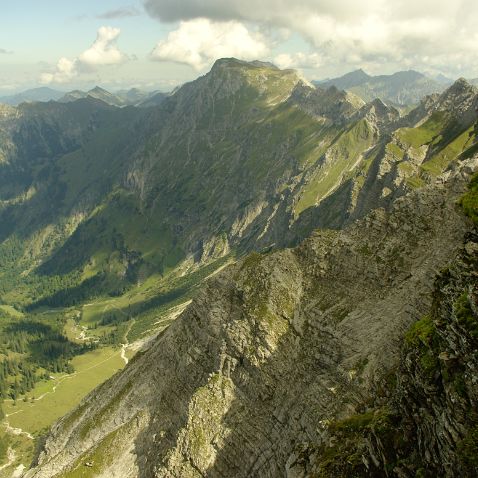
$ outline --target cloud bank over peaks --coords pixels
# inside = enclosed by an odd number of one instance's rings
[[[46,72],[41,75],[40,82],[44,84],[55,83],[68,83],[76,77],[83,73],[95,71],[99,67],[109,65],[115,65],[123,63],[129,59],[127,55],[120,51],[116,42],[120,34],[120,29],[108,26],[103,26],[98,29],[96,41],[76,58],[70,59],[64,57],[60,58],[55,67],[54,71]]]
[[[467,65],[465,72],[478,70],[478,35],[475,28],[478,23],[478,10],[475,0],[361,0],[296,0],[292,2],[284,0],[199,0],[144,0],[144,6],[147,13],[163,22],[191,22],[201,18],[217,23],[238,22],[244,25],[254,25],[262,31],[285,28],[298,34],[309,43],[310,47],[321,54],[321,66],[340,65],[373,67],[394,66],[445,70],[452,68],[460,69]],[[305,64],[313,67],[317,60],[300,51],[288,58],[284,55],[279,59],[286,65]],[[305,62],[301,54],[311,61]]]
[[[262,34],[248,30],[248,28],[240,22],[234,20],[223,22],[218,22],[203,18],[180,22],[179,27],[169,33],[166,39],[160,41],[152,51],[151,58],[158,61],[168,61],[190,65],[198,71],[209,66],[217,59],[225,57],[234,57],[246,60],[260,59],[268,55],[270,50],[267,39]]]
[[[364,14],[364,11],[372,10],[376,12],[387,11],[387,6],[391,3],[384,0],[363,0],[359,2],[352,0],[296,0],[292,2],[288,0],[262,0],[258,2],[254,0],[183,0],[179,1],[173,0],[144,0],[145,9],[150,15],[164,22],[172,22],[203,17],[218,21],[234,20],[259,22],[285,26],[289,26],[298,19],[313,15],[325,15],[342,20],[353,19]]]

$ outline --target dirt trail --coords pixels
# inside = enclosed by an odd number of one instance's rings
[[[30,433],[25,431],[20,428],[11,427],[8,421],[4,422],[6,429],[7,432],[17,436],[23,435],[32,440],[34,440],[34,437]]]
[[[13,448],[9,447],[7,451],[7,457],[8,459],[7,463],[4,464],[0,466],[0,471],[1,471],[7,468],[13,464],[16,458],[16,454]]]

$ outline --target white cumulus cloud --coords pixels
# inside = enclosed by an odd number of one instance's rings
[[[41,75],[40,80],[43,84],[56,83],[67,83],[85,71],[93,71],[100,66],[121,64],[127,60],[129,57],[119,50],[116,42],[120,34],[120,29],[107,26],[103,26],[98,29],[96,41],[76,58],[70,59],[63,57],[58,61],[54,70],[45,72]]]
[[[44,84],[55,83],[67,83],[77,76],[77,60],[70,60],[64,57],[62,57],[57,63],[56,67],[54,72],[47,72],[42,74],[40,78],[40,82]]]
[[[199,70],[211,65],[216,59],[226,57],[234,57],[246,60],[253,59],[259,59],[269,54],[269,47],[264,36],[259,33],[251,31],[239,21],[218,22],[203,18],[199,18],[191,21],[182,21],[177,29],[169,33],[166,39],[159,42],[152,52],[151,57],[155,60],[182,63],[189,65]]]
[[[99,28],[96,39],[92,46],[79,55],[78,59],[80,63],[91,66],[108,65],[121,63],[126,60],[126,55],[120,51],[116,43],[116,41],[121,32],[119,28],[115,28],[107,26],[103,26]]]

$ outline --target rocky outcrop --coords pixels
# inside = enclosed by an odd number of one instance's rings
[[[395,128],[396,128],[400,118],[400,112],[395,108],[387,105],[379,99],[375,99],[362,107],[358,113],[358,117],[366,118],[377,129],[377,133],[391,132]]]
[[[340,90],[333,86],[327,89],[318,88],[314,89],[308,85],[303,83],[299,83],[290,95],[289,102],[297,105],[309,114],[331,124],[347,124],[357,112],[364,104],[363,100],[351,93]]]
[[[476,294],[478,284],[477,280],[478,238],[476,234],[466,236],[463,250],[453,262],[441,272],[436,280],[431,311],[408,331],[399,370],[396,376],[397,386],[390,407],[400,419],[398,426],[407,431],[407,451],[412,451],[407,457],[400,448],[394,450],[396,459],[402,457],[403,465],[397,465],[396,473],[401,471],[403,476],[413,476],[420,471],[424,476],[473,477],[478,474],[477,452],[478,448],[478,390],[477,383],[478,371],[477,342],[478,320]]]
[[[404,337],[398,368],[378,381],[370,397],[363,402],[359,413],[331,423],[328,428],[330,435],[319,444],[299,448],[288,463],[288,477],[312,476],[397,477],[401,478],[424,477],[475,477],[478,473],[478,389],[477,385],[478,363],[478,316],[477,309],[478,237],[476,230],[465,235],[463,246],[458,254],[436,277],[430,309],[420,320],[413,324]]]
[[[399,366],[401,345],[408,328],[431,309],[434,278],[462,248],[464,234],[472,227],[455,202],[464,193],[470,170],[476,170],[478,160],[471,160],[436,183],[397,200],[391,211],[377,210],[344,231],[318,231],[297,248],[263,255],[255,253],[211,279],[196,299],[176,321],[157,338],[149,350],[136,356],[125,369],[83,400],[79,407],[57,423],[48,437],[37,468],[29,472],[28,477],[66,476],[78,468],[92,476],[263,477],[304,476],[308,469],[302,462],[315,463],[307,451],[327,441],[331,435],[330,424],[361,413],[364,402],[372,397],[378,381]]]
[[[447,118],[456,121],[466,128],[470,126],[478,118],[478,112],[477,108],[478,102],[477,97],[478,89],[463,78],[461,78],[440,94],[435,94],[424,97],[416,108],[403,118],[403,125],[414,127],[424,122],[435,112],[441,112],[445,114]]]

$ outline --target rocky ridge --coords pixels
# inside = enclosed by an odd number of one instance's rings
[[[306,468],[297,465],[308,447],[327,442],[331,434],[329,424],[357,414],[372,394],[378,381],[399,365],[402,340],[410,326],[430,310],[435,275],[455,258],[471,225],[456,204],[478,162],[472,158],[432,185],[398,199],[390,212],[379,209],[343,231],[318,231],[299,247],[265,255],[254,254],[210,280],[188,309],[122,372],[101,386],[52,429],[39,460],[39,467],[27,473],[29,477],[67,476],[91,462],[90,476],[211,476],[304,476]]]
[[[478,344],[477,281],[478,267],[477,202],[478,178],[475,174],[470,190],[460,202],[465,211],[473,220],[476,229],[465,235],[463,247],[452,261],[437,274],[432,295],[432,302],[428,312],[408,330],[405,336],[398,365],[375,385],[371,398],[364,401],[358,414],[334,422],[329,426],[330,436],[319,445],[305,446],[290,459],[288,473],[289,477],[322,476],[340,476],[371,477],[394,476],[402,478],[442,476],[472,478],[478,474],[477,452],[478,448],[477,348]]]

